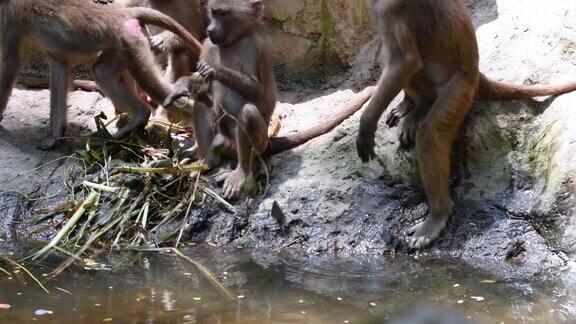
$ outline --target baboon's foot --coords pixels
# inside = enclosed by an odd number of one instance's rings
[[[238,167],[234,170],[230,172],[226,173],[217,178],[217,182],[224,181],[223,190],[225,199],[237,198],[242,191],[252,196],[257,190],[257,186],[255,181],[252,176],[246,176],[242,170],[242,169]]]
[[[59,137],[50,136],[40,142],[35,146],[39,149],[43,151],[49,151],[53,150],[59,146],[60,142],[60,141]]]
[[[131,119],[130,118],[128,115],[122,114],[118,119],[116,122],[116,126],[119,130],[120,129],[127,127],[129,124]]]
[[[418,224],[407,230],[407,234],[411,237],[409,247],[415,250],[420,250],[425,248],[438,238],[445,226],[445,221],[430,218],[425,221]]]
[[[124,127],[119,128],[116,134],[112,135],[110,139],[117,140],[123,140],[129,137],[138,131],[143,130],[146,128],[147,123],[149,119],[150,114],[146,114],[145,118],[139,118],[139,120],[134,119],[130,119],[128,123]],[[106,136],[109,137],[111,136]]]

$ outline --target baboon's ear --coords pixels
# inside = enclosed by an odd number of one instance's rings
[[[252,0],[250,1],[253,9],[254,18],[255,18],[258,20],[262,20],[264,16],[264,14],[265,8],[263,3],[262,0]]]

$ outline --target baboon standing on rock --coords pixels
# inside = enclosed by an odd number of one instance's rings
[[[463,0],[367,0],[373,14],[386,56],[384,70],[371,102],[362,116],[357,141],[358,154],[365,163],[375,157],[375,137],[378,121],[392,100],[403,90],[410,103],[403,106],[410,110],[395,112],[401,116],[407,114],[403,129],[405,145],[415,145],[421,178],[430,208],[428,219],[408,230],[408,234],[412,236],[410,247],[417,249],[425,247],[438,237],[452,212],[453,205],[449,190],[450,163],[453,143],[475,99],[525,99],[539,96],[560,94],[576,90],[576,83],[546,87],[514,86],[492,81],[480,74],[478,66],[479,58],[477,41],[470,16]]]
[[[26,37],[31,40],[46,52],[50,66],[51,109],[50,118],[52,133],[46,141],[39,146],[42,149],[51,149],[57,145],[66,128],[67,97],[70,81],[70,69],[73,64],[92,61],[97,58],[94,68],[94,76],[99,87],[110,98],[117,109],[132,114],[132,120],[118,131],[115,137],[120,138],[128,135],[137,128],[144,125],[149,118],[150,110],[131,90],[123,76],[123,72],[128,70],[140,85],[155,101],[162,102],[172,91],[174,86],[161,80],[159,68],[155,64],[148,40],[140,24],[150,24],[169,29],[179,35],[190,44],[199,48],[201,44],[181,26],[171,18],[155,10],[144,8],[127,8],[111,4],[104,8],[91,2],[80,0],[2,0],[0,4],[0,119],[1,122],[19,67],[20,46]]]

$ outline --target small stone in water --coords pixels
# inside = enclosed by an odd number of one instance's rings
[[[470,298],[477,301],[484,301],[485,299],[484,297],[480,296],[471,296]]]
[[[0,303],[0,309],[10,309],[11,307],[11,305],[9,304],[4,304]]]
[[[48,310],[39,309],[35,311],[35,315],[40,316],[46,315],[50,315],[54,313],[52,312],[54,311]]]

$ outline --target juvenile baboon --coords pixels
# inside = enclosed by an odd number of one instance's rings
[[[256,155],[261,154],[267,147],[267,128],[275,107],[277,90],[273,72],[272,58],[266,38],[260,28],[264,12],[264,6],[261,0],[213,0],[208,2],[209,25],[207,29],[208,37],[204,42],[197,69],[204,79],[213,80],[213,107],[209,107],[200,101],[195,102],[193,120],[199,155],[210,165],[218,165],[218,158],[214,153],[213,142],[219,129],[238,150],[238,168],[220,177],[224,182],[225,197],[233,197],[239,194],[242,189],[253,191],[256,187],[253,175]],[[217,128],[214,123],[219,123]]]
[[[357,143],[358,155],[365,162],[375,158],[374,139],[378,121],[392,100],[403,90],[412,103],[397,112],[401,115],[407,113],[404,125],[405,136],[404,143],[409,146],[414,142],[421,178],[430,208],[428,219],[408,230],[408,234],[412,236],[410,247],[417,249],[425,247],[438,237],[452,212],[453,205],[449,190],[449,180],[452,146],[475,98],[480,99],[526,99],[539,96],[560,94],[576,90],[576,83],[547,87],[513,86],[489,80],[479,72],[478,63],[479,59],[477,42],[470,16],[463,0],[368,0],[386,55],[384,70],[378,83],[376,92],[361,119]],[[398,119],[394,115],[392,125]]]
[[[334,114],[333,118],[311,129],[284,137],[269,139],[267,129],[275,108],[277,92],[269,43],[260,28],[264,11],[264,6],[261,0],[209,0],[208,5],[209,25],[208,30],[208,38],[204,43],[198,66],[198,71],[203,81],[185,77],[177,82],[176,90],[166,103],[179,96],[187,94],[193,82],[206,82],[211,83],[213,102],[211,107],[196,99],[193,116],[196,141],[198,145],[198,157],[203,158],[211,167],[219,163],[219,155],[214,151],[219,133],[223,134],[227,141],[227,147],[238,156],[238,165],[236,169],[222,176],[220,180],[224,180],[224,189],[225,197],[230,198],[236,196],[243,190],[250,192],[254,190],[256,186],[253,175],[257,156],[274,154],[290,149],[331,130],[356,111],[369,99],[373,89],[368,88],[346,108]]]
[[[110,98],[117,109],[131,114],[132,118],[128,124],[119,129],[115,137],[120,138],[129,134],[138,127],[146,123],[150,113],[149,109],[128,87],[123,77],[123,71],[128,70],[142,88],[155,100],[161,102],[173,91],[173,85],[161,80],[159,69],[154,62],[147,38],[140,24],[149,24],[163,27],[176,33],[193,46],[202,46],[197,40],[171,18],[154,10],[146,8],[127,8],[113,4],[104,7],[89,1],[67,0],[19,0],[0,2],[1,19],[0,24],[0,120],[1,122],[19,67],[19,54],[20,46],[25,37],[30,39],[46,52],[51,70],[50,86],[51,90],[51,136],[38,147],[42,149],[50,149],[55,147],[64,133],[66,126],[67,96],[70,80],[70,69],[73,64],[92,61],[97,58],[93,68],[96,81],[101,90]]]

